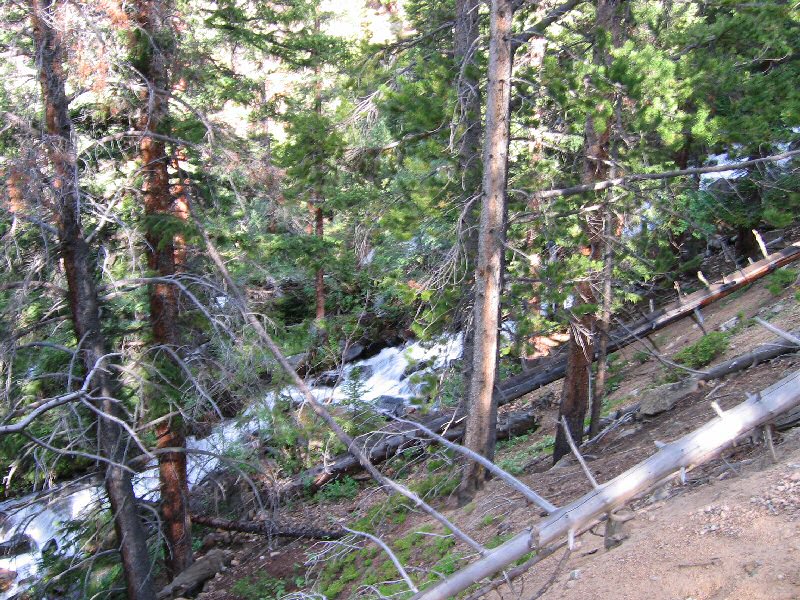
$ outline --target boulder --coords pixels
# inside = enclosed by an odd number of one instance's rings
[[[350,362],[361,356],[366,348],[363,344],[356,343],[348,346],[342,355],[342,359],[344,363]]]
[[[33,548],[33,541],[27,534],[17,534],[0,544],[0,557],[12,557],[31,552]]]
[[[666,411],[672,409],[676,403],[685,397],[697,391],[699,384],[697,380],[692,378],[680,382],[663,385],[644,391],[640,404],[639,411],[639,417],[647,417],[656,415]]]
[[[295,370],[299,372],[305,369],[308,359],[308,353],[302,353],[285,357],[290,366]]]
[[[432,358],[427,360],[417,361],[411,361],[406,367],[403,374],[403,379],[413,374],[429,368],[433,367],[434,361]]]
[[[397,417],[403,417],[406,412],[406,398],[385,395],[383,396],[379,396],[375,401],[375,406],[378,411]]]
[[[333,387],[339,381],[342,374],[340,370],[330,370],[320,373],[314,380],[312,385],[316,386]]]

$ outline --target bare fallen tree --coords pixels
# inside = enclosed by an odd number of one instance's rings
[[[412,600],[444,600],[452,598],[472,585],[496,573],[532,551],[543,549],[565,539],[571,543],[575,537],[592,526],[606,515],[671,476],[709,461],[734,444],[737,439],[754,429],[771,423],[778,416],[800,405],[800,371],[797,371],[731,409],[725,412],[717,407],[718,416],[700,428],[660,448],[654,455],[606,483],[599,485],[586,494],[518,534],[512,539],[436,585],[415,595]]]

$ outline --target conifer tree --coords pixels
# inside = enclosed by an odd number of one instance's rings
[[[90,400],[98,411],[97,432],[98,443],[103,460],[104,484],[110,503],[127,586],[127,595],[130,600],[150,600],[155,598],[150,559],[147,548],[145,531],[137,510],[137,503],[127,466],[128,454],[127,436],[120,423],[124,423],[124,415],[116,403],[120,385],[110,364],[109,351],[100,320],[100,309],[89,247],[83,234],[72,125],[68,113],[69,102],[65,93],[64,54],[59,32],[53,25],[59,23],[57,5],[50,0],[31,0],[31,13],[39,79],[41,84],[48,138],[48,154],[54,174],[55,208],[60,249],[69,289],[69,302],[79,355],[87,377],[93,377]]]
[[[167,155],[164,137],[169,135],[169,115],[168,100],[175,41],[170,23],[170,6],[166,0],[139,0],[136,5],[135,21],[137,28],[133,33],[133,64],[144,79],[144,89],[140,103],[139,127],[141,131],[140,156],[144,178],[143,192],[148,265],[154,275],[162,279],[150,285],[150,314],[156,367],[173,376],[180,371],[174,363],[179,342],[178,323],[178,295],[176,286],[165,280],[174,277],[176,270],[174,228],[170,221],[177,216],[170,191],[168,167],[170,160]],[[161,505],[165,544],[165,562],[169,577],[175,577],[192,563],[191,525],[189,520],[185,443],[182,423],[177,415],[160,422],[156,430],[158,438],[157,447],[165,451],[158,455]],[[172,411],[171,405],[163,406],[154,388],[149,390],[147,401],[156,418]]]

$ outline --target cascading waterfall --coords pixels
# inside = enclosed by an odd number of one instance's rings
[[[0,575],[4,570],[16,572],[16,576],[9,588],[0,594],[0,600],[6,600],[35,583],[43,550],[53,542],[61,553],[74,554],[79,552],[74,543],[74,534],[64,529],[66,524],[86,516],[100,505],[104,493],[102,487],[85,485],[76,490],[67,485],[57,494],[37,493],[0,503],[0,544],[24,539],[16,536],[28,536],[30,548],[15,555],[0,557]],[[351,399],[355,389],[364,402],[380,402],[387,397],[398,403],[412,404],[421,394],[422,376],[440,371],[462,355],[462,335],[442,336],[437,342],[410,342],[398,347],[385,348],[373,357],[345,364],[333,377],[335,385],[312,385],[312,392],[318,400],[328,403],[340,403]],[[301,403],[303,397],[295,387],[288,387],[277,392],[269,392],[260,406],[250,406],[239,417],[219,423],[208,436],[201,439],[187,438],[187,475],[190,488],[198,484],[209,474],[219,469],[225,463],[219,457],[237,446],[248,443],[253,434],[269,430],[268,408],[273,407],[278,394]],[[158,499],[158,469],[154,464],[134,477],[134,486],[137,497],[152,501]]]

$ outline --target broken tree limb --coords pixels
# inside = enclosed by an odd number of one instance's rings
[[[346,533],[342,530],[328,530],[306,525],[282,525],[272,521],[258,522],[250,522],[238,521],[198,514],[191,514],[191,523],[217,529],[269,536],[297,539],[311,539],[330,540],[342,538]]]
[[[658,173],[633,174],[593,183],[574,186],[568,188],[545,190],[531,193],[529,197],[533,200],[539,200],[557,197],[563,197],[604,190],[617,186],[622,186],[638,181],[657,180],[710,173],[733,171],[742,169],[768,162],[776,162],[800,155],[800,150],[794,150],[775,155],[729,164],[669,171]]]
[[[748,285],[781,267],[800,259],[800,241],[795,243],[743,269],[738,270],[706,288],[682,297],[679,301],[664,307],[628,324],[615,329],[609,336],[608,352],[616,351],[655,331],[693,314],[694,310],[708,305]],[[499,386],[502,393],[498,404],[507,403],[525,394],[564,377],[566,370],[566,356],[557,352],[554,356],[539,360],[529,365],[527,372],[504,380]]]
[[[581,532],[601,519],[603,515],[625,504],[630,500],[681,469],[702,464],[717,456],[743,434],[772,421],[776,417],[800,405],[800,371],[797,371],[707,423],[698,429],[666,445],[649,458],[547,517],[465,568],[455,573],[435,586],[413,596],[412,600],[444,600],[455,597],[470,586],[494,574],[536,548],[546,547],[569,536],[571,532]]]
[[[336,457],[331,463],[314,467],[305,471],[294,477],[280,490],[281,496],[288,497],[305,492],[314,492],[330,481],[342,476],[360,471],[361,467],[358,461],[349,453]],[[408,426],[404,431],[387,435],[369,448],[365,450],[373,464],[384,462],[402,450],[423,443],[424,432],[416,427]],[[535,429],[538,425],[533,410],[508,412],[498,416],[497,439],[506,439]],[[464,432],[463,426],[448,428],[446,432],[441,433],[452,422],[453,414],[446,414],[423,422],[424,427],[441,435],[450,442],[462,439]]]
[[[557,511],[555,506],[535,492],[510,473],[500,468],[491,461],[464,446],[452,442],[445,437],[438,434],[421,424],[416,424],[411,421],[395,418],[399,422],[414,426],[426,435],[444,446],[483,466],[487,471],[506,483],[510,487],[525,497],[528,501],[549,513]]]

